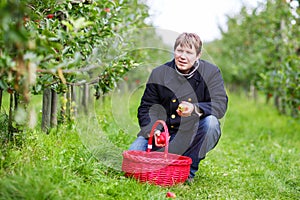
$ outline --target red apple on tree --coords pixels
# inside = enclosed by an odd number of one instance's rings
[[[54,18],[54,14],[48,14],[46,17],[49,19],[53,19]]]
[[[104,10],[107,14],[108,13],[110,12],[110,8],[104,8]]]

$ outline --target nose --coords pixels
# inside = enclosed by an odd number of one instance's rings
[[[180,57],[185,59],[186,57],[186,52],[182,52],[181,54],[180,52]]]

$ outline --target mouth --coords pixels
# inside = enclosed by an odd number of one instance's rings
[[[181,65],[186,65],[187,63],[188,62],[178,60],[178,63]]]

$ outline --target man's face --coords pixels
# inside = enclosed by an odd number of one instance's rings
[[[195,47],[193,46],[190,48],[186,46],[182,46],[178,45],[175,50],[174,52],[175,56],[175,63],[177,66],[180,72],[185,74],[189,73],[196,60],[198,59],[200,55],[197,55]]]

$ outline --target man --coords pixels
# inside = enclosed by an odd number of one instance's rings
[[[147,147],[149,135],[153,124],[159,119],[166,122],[170,135],[169,152],[190,157],[192,162],[188,181],[192,181],[198,169],[199,162],[204,159],[207,153],[215,147],[221,135],[219,119],[223,117],[227,109],[228,98],[224,86],[224,82],[220,71],[218,67],[204,60],[200,59],[202,46],[202,42],[199,36],[193,33],[181,33],[175,41],[174,50],[174,59],[156,68],[152,71],[148,81],[138,109],[138,114],[139,124],[141,129],[136,140],[132,144],[129,149],[146,151]],[[163,127],[157,127],[154,135],[159,135]],[[162,151],[164,149],[156,145],[152,150]]]

